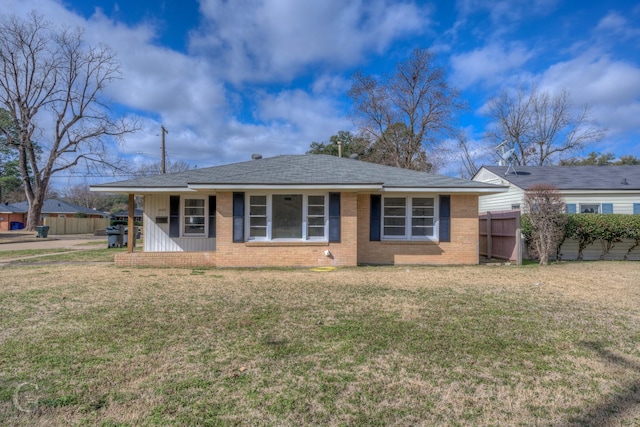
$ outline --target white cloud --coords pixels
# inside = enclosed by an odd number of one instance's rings
[[[226,78],[234,82],[287,80],[293,77],[300,71],[309,67],[317,67],[333,70],[356,64],[369,52],[381,53],[399,37],[420,33],[428,23],[427,19],[428,9],[419,7],[411,3],[400,3],[383,0],[345,2],[341,0],[254,0],[247,2],[229,2],[221,0],[203,0],[200,6],[206,20],[203,30],[193,33],[191,47],[193,52],[210,55],[219,61],[226,72]]]
[[[492,85],[503,82],[505,74],[515,69],[521,68],[534,54],[519,43],[513,43],[508,46],[504,46],[494,43],[469,52],[450,56],[453,69],[453,73],[452,78],[455,84],[463,88],[471,86],[475,84],[481,83]]]
[[[533,15],[544,15],[552,13],[559,1],[557,0],[457,0],[457,6],[461,19],[465,19],[470,15],[478,13],[488,13],[495,24],[504,25],[511,22],[523,20]]]

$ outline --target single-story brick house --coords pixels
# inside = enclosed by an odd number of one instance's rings
[[[101,218],[107,215],[103,212],[93,209],[75,205],[58,199],[45,199],[41,213],[40,224],[47,217],[73,217],[78,214],[84,215],[88,218]],[[9,230],[11,226],[11,222],[19,222],[26,225],[27,215],[29,207],[28,200],[11,204],[4,204],[0,206],[0,230]]]
[[[568,213],[601,213],[640,214],[640,165],[624,165],[622,166],[517,166],[509,168],[505,166],[483,166],[473,177],[474,181],[508,186],[508,191],[500,194],[484,195],[480,197],[479,212],[521,209],[524,205],[525,191],[534,184],[548,184],[557,188],[565,200]]]
[[[135,194],[144,196],[144,251],[116,254],[116,265],[252,267],[281,266],[354,266],[360,264],[478,264],[478,195],[506,191],[506,187],[374,164],[352,159],[323,155],[285,155],[276,157],[92,186],[90,190],[128,194],[131,202]]]

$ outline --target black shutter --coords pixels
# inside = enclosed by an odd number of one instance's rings
[[[212,238],[216,238],[216,196],[209,196],[209,218],[208,222],[209,228],[208,233],[208,237]]]
[[[440,198],[439,221],[440,221],[439,234],[439,241],[444,242],[450,242],[450,195],[441,195]]]
[[[169,226],[169,237],[180,237],[180,195],[170,195],[170,207],[169,211],[170,215]]]
[[[329,193],[329,242],[340,242],[341,235],[340,198],[340,193]]]
[[[380,241],[381,225],[381,195],[371,195],[370,218],[370,241]]]
[[[244,242],[244,194],[242,191],[237,193],[233,193],[233,242],[237,243]]]

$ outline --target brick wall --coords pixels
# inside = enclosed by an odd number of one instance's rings
[[[357,266],[357,205],[357,198],[355,193],[341,193],[341,241],[337,243],[315,242],[254,242],[232,243],[232,192],[217,192],[217,217],[216,262],[219,267],[258,267],[281,266],[301,267],[314,266]],[[331,257],[324,256],[325,250],[330,250]]]
[[[479,263],[478,246],[479,237],[478,220],[478,197],[471,195],[451,195],[451,242],[434,243],[430,242],[388,242],[383,241],[373,242],[369,241],[370,211],[370,195],[361,193],[358,197],[358,264],[475,264]]]
[[[121,252],[115,254],[114,264],[119,267],[216,267],[216,252],[139,252],[127,253]]]

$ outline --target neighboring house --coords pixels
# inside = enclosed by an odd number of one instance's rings
[[[89,218],[101,218],[105,216],[105,213],[92,209],[79,206],[56,199],[45,199],[41,213],[40,224],[45,217],[73,217],[77,214],[82,214]],[[15,221],[19,221],[26,225],[27,214],[29,206],[27,201],[0,206],[0,211],[14,210],[14,215],[22,215],[21,219],[7,219],[6,214],[0,213],[0,217],[6,218],[2,220],[0,226],[5,229],[5,224]],[[11,218],[18,218],[18,216],[14,216]]]
[[[110,216],[111,220],[123,221],[127,221],[128,219],[128,210],[123,210],[110,214]],[[135,207],[134,212],[134,221],[137,222],[142,222],[143,220],[143,210]]]
[[[26,209],[20,208],[8,203],[4,203],[0,205],[0,231],[4,231],[15,230],[23,228],[25,224],[26,220]]]
[[[480,196],[479,213],[511,210],[523,210],[525,191],[534,184],[548,184],[557,188],[564,199],[567,212],[585,214],[593,213],[614,214],[640,214],[640,165],[625,165],[623,166],[517,166],[510,168],[498,166],[483,166],[472,179],[477,182],[490,183],[500,185],[508,185],[508,191],[499,194]],[[609,253],[604,254],[599,241],[583,251],[584,260],[611,259],[623,259],[626,255],[629,260],[640,260],[640,247],[627,254],[627,251],[635,245],[633,241],[617,242]],[[578,251],[577,240],[569,239],[563,243],[560,252],[565,260],[577,259]]]
[[[511,210],[523,208],[525,191],[532,185],[544,183],[557,187],[564,198],[569,213],[599,213],[640,214],[640,165],[627,165],[623,166],[517,166],[510,168],[507,174],[507,166],[483,166],[473,178],[474,181],[508,186],[508,192],[481,196],[479,204],[479,212]]]
[[[92,186],[92,191],[119,193],[144,196],[144,252],[116,254],[116,265],[207,265],[223,267],[306,266],[354,266],[360,264],[478,264],[478,196],[507,190],[499,186],[324,155],[288,155],[233,164]]]

